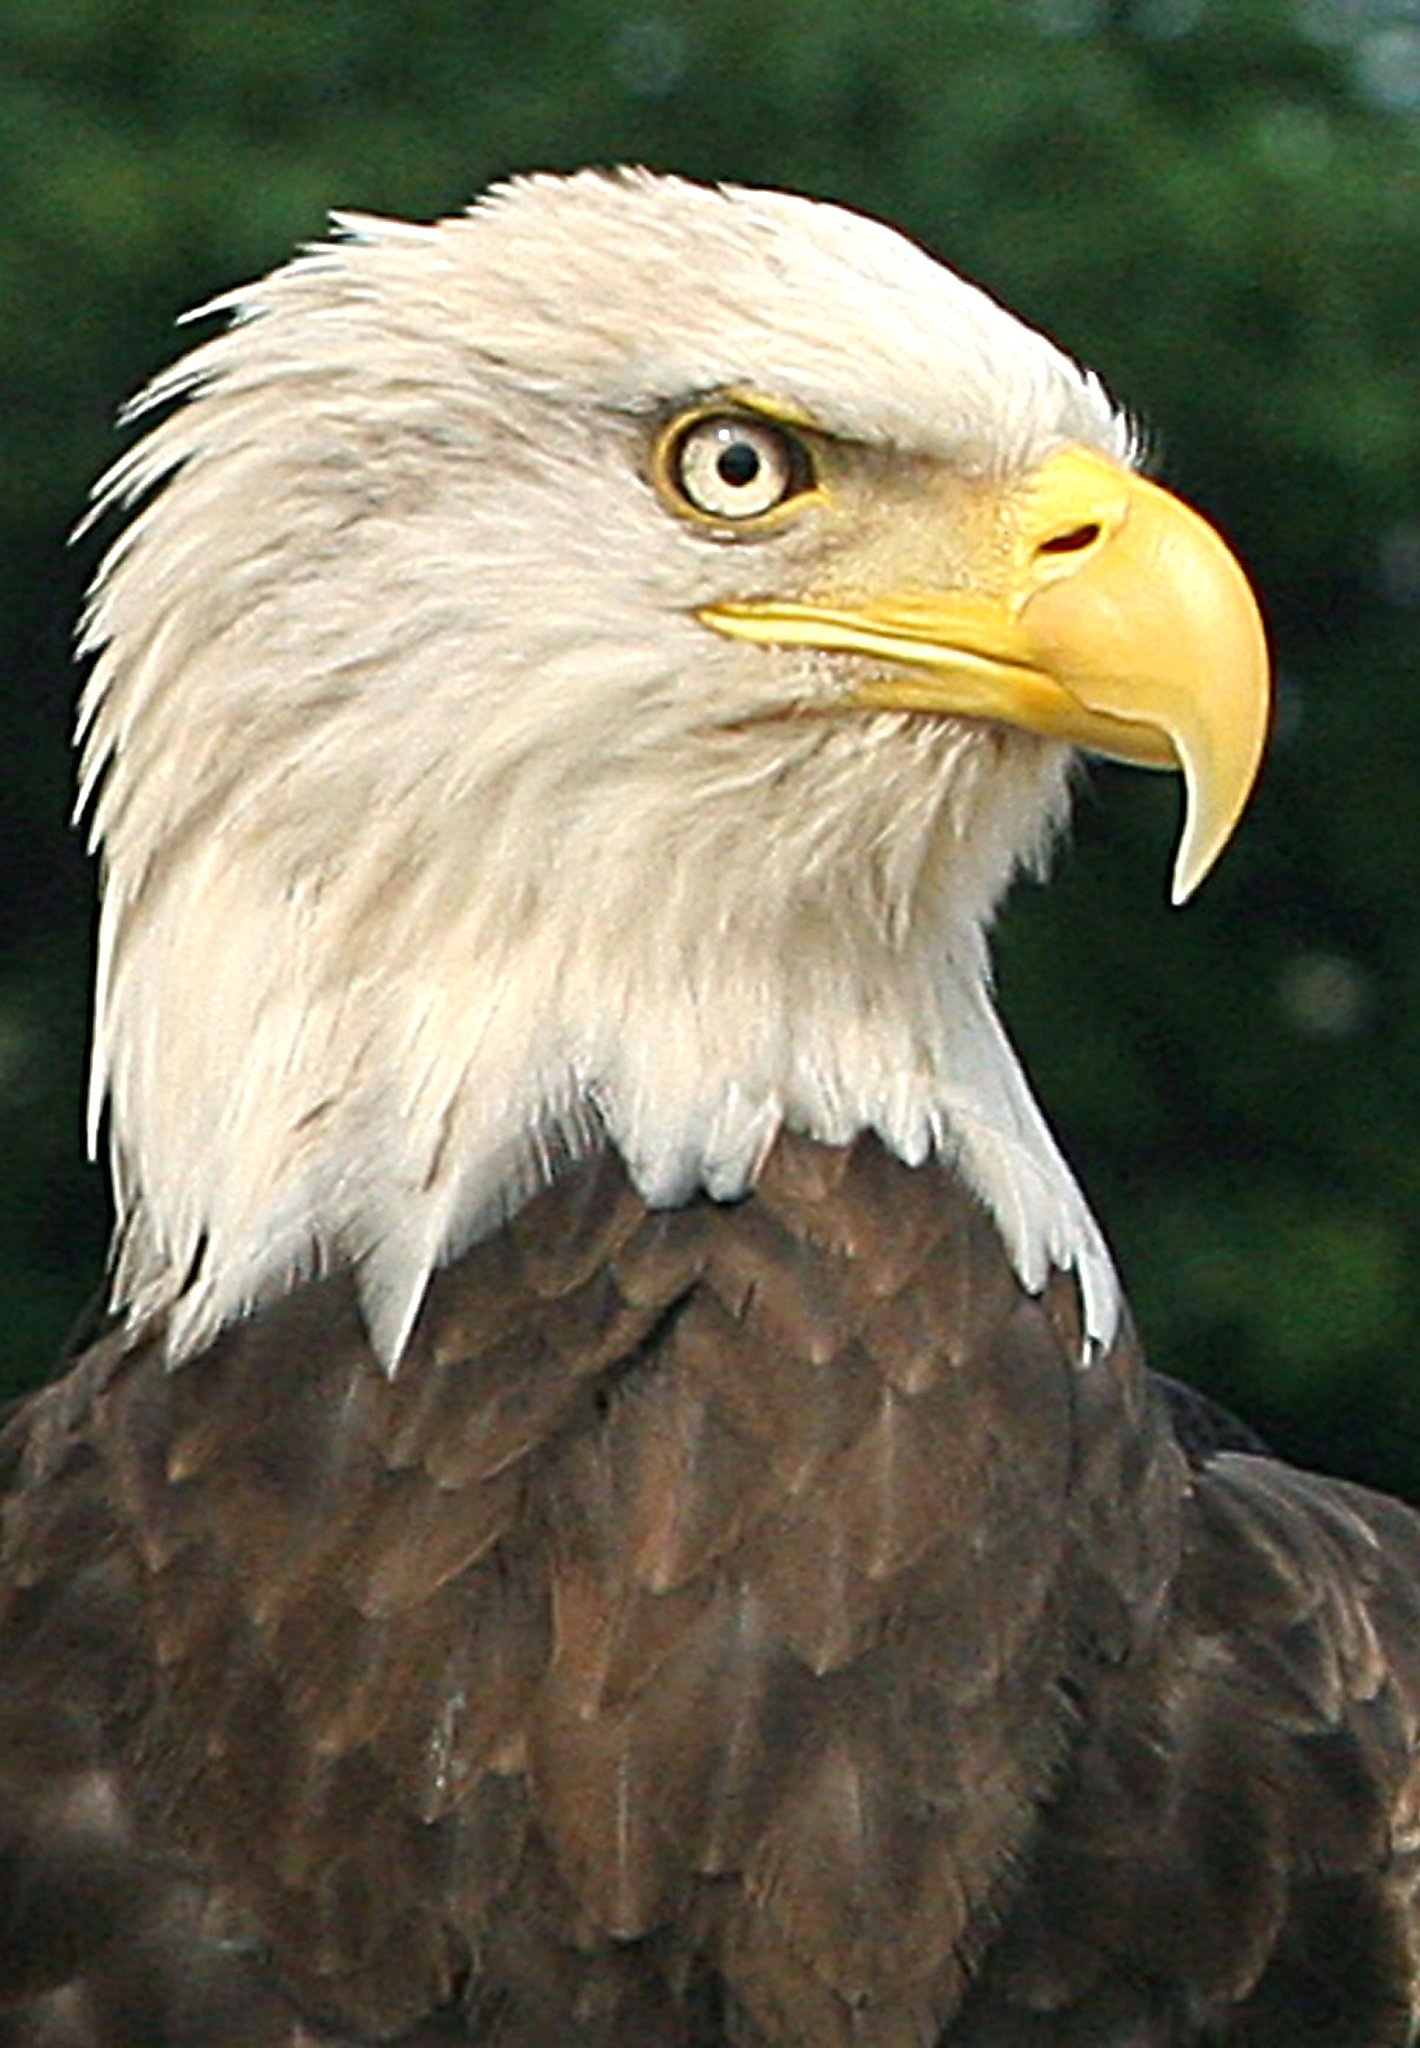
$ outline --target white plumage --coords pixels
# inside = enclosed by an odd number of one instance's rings
[[[887,229],[834,208],[773,194],[592,174],[517,182],[433,228],[350,217],[339,238],[219,305],[234,323],[157,381],[139,409],[185,397],[110,473],[103,501],[146,500],[104,563],[88,622],[85,783],[106,868],[92,1114],[108,1109],[122,1229],[114,1298],[135,1325],[168,1310],[174,1357],[304,1273],[353,1260],[376,1347],[395,1365],[430,1272],[597,1130],[610,1133],[653,1202],[742,1192],[781,1124],[834,1143],[870,1126],[909,1162],[946,1150],[992,1206],[1023,1280],[1038,1287],[1051,1261],[1080,1272],[1091,1335],[1108,1340],[1117,1310],[1107,1253],[991,1010],[984,929],[1015,868],[1040,859],[1065,810],[1067,747],[978,720],[819,716],[867,666],[862,656],[748,646],[706,630],[697,608],[770,590],[831,590],[888,555],[920,580],[960,578],[951,522],[904,519],[901,476],[941,472],[954,489],[1011,482],[1066,440],[1126,458],[1129,430],[1096,384],[1049,343]],[[670,516],[646,477],[647,433],[676,404],[747,386],[799,410],[854,451],[855,518],[829,512],[735,547]]]

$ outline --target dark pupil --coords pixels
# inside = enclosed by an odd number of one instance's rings
[[[761,458],[753,446],[746,442],[740,441],[731,444],[720,453],[717,463],[718,474],[728,486],[740,488],[752,483],[758,475],[761,467]]]

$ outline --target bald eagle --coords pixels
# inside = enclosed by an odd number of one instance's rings
[[[1057,834],[1078,749],[1182,772],[1187,805],[1174,891],[1186,896],[1228,840],[1257,770],[1267,717],[1267,649],[1243,572],[1208,524],[1138,472],[1130,430],[1095,378],[884,226],[801,198],[631,174],[521,179],[434,227],[363,218],[221,306],[231,318],[139,401],[160,415],[102,487],[132,511],[91,595],[82,785],[103,867],[92,1115],[110,1134],[118,1219],[106,1329],[6,1426],[0,1633],[0,2041],[32,2048],[433,2048],[1181,2048],[1398,2048],[1416,2033],[1420,1526],[1402,1506],[1286,1467],[1145,1370],[1102,1235],[1045,1125],[991,1003],[986,933],[1002,890]]]

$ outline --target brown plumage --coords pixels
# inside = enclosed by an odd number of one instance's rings
[[[365,222],[233,300],[236,321],[157,387],[185,400],[118,465],[109,496],[147,495],[95,583],[83,769],[104,871],[93,1111],[109,1115],[119,1213],[109,1330],[0,1435],[0,2048],[1259,2048],[1403,2048],[1416,2026],[1420,1522],[1399,1506],[1273,1463],[1235,1426],[1144,1370],[1103,1239],[1046,1128],[992,1007],[985,931],[999,894],[1061,821],[1074,745],[1184,772],[1188,809],[1174,887],[1187,895],[1223,846],[1255,775],[1267,718],[1266,644],[1242,572],[1205,522],[1130,469],[1130,435],[1094,380],[988,300],[876,225],[800,200],[633,176],[525,182],[432,229]]]
[[[0,1980],[5,2041],[259,2048],[301,2042],[671,2043],[818,2044],[1174,2042],[1403,2043],[1409,2026],[1415,1877],[1413,1736],[1420,1686],[1420,1525],[1396,1505],[1241,1452],[1191,1461],[1129,1335],[1082,1375],[1072,1286],[1025,1295],[981,1210],[946,1173],[902,1168],[871,1139],[845,1150],[783,1140],[749,1201],[649,1213],[609,1156],[579,1167],[436,1281],[403,1374],[391,1384],[363,1341],[347,1284],[326,1282],[228,1333],[196,1369],[168,1374],[156,1348],[106,1340],[10,1423],[0,1785],[5,1871]]]

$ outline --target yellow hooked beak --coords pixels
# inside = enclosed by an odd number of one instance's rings
[[[1054,737],[1124,762],[1183,771],[1187,808],[1173,876],[1172,900],[1182,903],[1198,886],[1230,838],[1258,773],[1270,715],[1270,663],[1260,614],[1244,572],[1222,540],[1199,515],[1161,488],[1094,451],[1070,445],[1048,458],[1026,485],[1004,498],[986,555],[992,565],[968,587],[936,595],[886,596],[844,606],[773,599],[713,604],[699,614],[721,633],[755,642],[853,653],[887,664],[842,700],[849,708],[901,710],[984,718]]]

